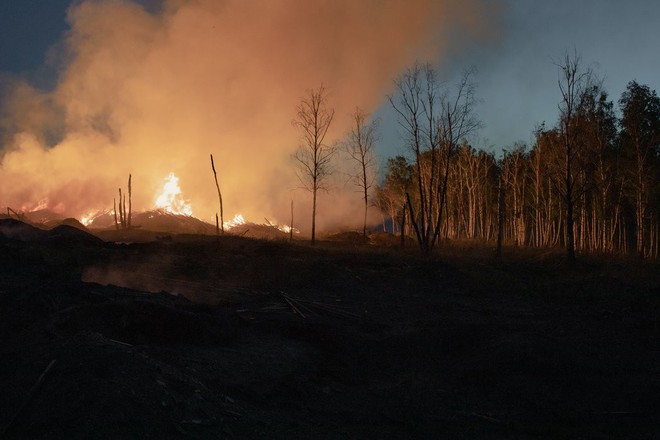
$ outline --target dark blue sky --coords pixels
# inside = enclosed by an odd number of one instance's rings
[[[59,39],[66,28],[66,10],[72,0],[5,0],[0,3],[0,72],[11,73],[15,74],[29,72],[39,69],[42,65],[47,51]]]
[[[658,91],[660,87],[660,0],[555,0],[505,0],[505,9],[497,24],[497,34],[487,40],[462,41],[460,47],[437,61],[446,78],[455,78],[466,66],[475,65],[478,69],[478,95],[483,101],[478,111],[485,126],[475,143],[481,147],[492,145],[496,151],[508,147],[518,140],[529,141],[534,125],[544,121],[550,126],[556,123],[558,98],[557,69],[552,63],[568,50],[577,49],[586,65],[592,65],[598,75],[604,78],[604,85],[616,103],[629,80],[634,79]],[[59,41],[66,29],[66,9],[72,0],[3,0],[0,4],[0,72],[21,75],[42,84],[48,84],[54,75],[54,67],[45,64],[48,50]],[[396,124],[385,123],[383,137],[386,143],[397,144]],[[391,112],[385,104],[377,113],[385,120],[391,119]],[[162,0],[142,0],[153,8]],[[392,144],[384,148],[390,154],[398,152]]]
[[[36,77],[41,80],[44,75],[53,77],[56,66],[49,65],[47,54],[49,50],[61,40],[68,27],[66,20],[67,8],[76,0],[0,0],[0,73],[24,75],[32,79]],[[134,0],[149,9],[157,9],[163,0]]]

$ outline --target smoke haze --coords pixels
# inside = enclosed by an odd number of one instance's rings
[[[5,99],[2,125],[6,134],[1,169],[0,204],[24,210],[46,207],[77,218],[91,211],[110,209],[118,187],[126,188],[128,173],[133,173],[133,210],[151,209],[168,173],[175,173],[196,217],[211,222],[218,207],[208,153],[213,153],[223,194],[226,221],[238,213],[257,223],[267,216],[271,221],[288,222],[290,199],[295,199],[297,224],[305,232],[309,214],[309,194],[300,189],[291,155],[299,144],[299,136],[291,122],[296,106],[306,90],[324,83],[330,90],[330,105],[337,111],[330,138],[338,139],[350,128],[350,113],[357,105],[371,113],[392,89],[392,79],[415,60],[438,60],[449,46],[461,43],[447,40],[449,35],[477,35],[485,30],[481,1],[295,0],[261,1],[169,0],[154,14],[128,0],[91,0],[76,2],[67,13],[71,29],[56,53],[62,69],[55,89],[42,92],[17,79],[11,79],[12,94]],[[359,224],[360,197],[339,173],[335,176],[334,191],[319,198],[319,227]]]

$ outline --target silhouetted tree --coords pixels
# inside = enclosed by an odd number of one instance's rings
[[[623,119],[617,120],[613,104],[600,83],[595,81],[591,70],[582,68],[580,57],[567,55],[558,66],[560,74],[558,83],[562,98],[559,108],[559,121],[556,127],[547,128],[543,123],[534,130],[534,142],[529,150],[517,143],[497,162],[492,154],[474,149],[463,138],[460,144],[449,142],[441,136],[444,121],[448,121],[439,92],[434,94],[436,80],[426,72],[427,67],[415,67],[400,78],[398,99],[389,98],[399,114],[399,122],[407,135],[407,144],[414,156],[411,165],[412,184],[404,190],[405,207],[413,213],[415,233],[421,244],[426,236],[432,244],[433,236],[426,233],[430,221],[441,228],[441,235],[448,239],[474,239],[491,240],[497,237],[500,246],[505,243],[538,247],[565,246],[569,262],[574,260],[576,251],[618,253],[634,252],[643,257],[658,257],[660,249],[660,98],[646,86],[631,81],[619,102]],[[396,161],[390,158],[384,182],[378,189],[382,208],[393,220],[399,216],[398,198],[388,182],[394,174],[389,167]],[[405,158],[396,157],[398,163],[407,164]],[[445,179],[446,186],[444,207],[442,197]]]
[[[420,248],[426,256],[433,250],[441,231],[443,211],[445,206],[451,158],[459,143],[480,126],[474,114],[475,99],[472,78],[475,73],[474,69],[466,70],[453,93],[446,87],[442,87],[433,68],[428,65],[423,66],[415,65],[396,80],[397,95],[388,99],[398,115],[398,122],[405,132],[409,148],[414,156],[415,178],[417,200],[414,204],[410,193],[406,195],[410,219]]]
[[[375,119],[368,123],[368,116],[357,106],[352,116],[353,116],[353,125],[347,136],[346,142],[344,144],[344,150],[355,166],[351,178],[361,193],[364,201],[363,232],[363,236],[366,240],[367,233],[366,231],[369,200],[369,192],[373,185],[376,177],[376,163],[375,149],[377,122]]]
[[[298,170],[297,175],[304,188],[313,194],[312,210],[311,243],[315,244],[315,239],[317,204],[317,194],[319,189],[325,189],[325,180],[332,173],[331,163],[336,151],[336,147],[326,144],[325,139],[329,128],[334,118],[334,109],[328,107],[328,92],[322,83],[318,89],[310,89],[297,107],[296,117],[293,121],[293,125],[301,131],[302,144],[298,148],[294,155]]]
[[[581,147],[578,143],[579,123],[577,116],[581,100],[585,92],[592,83],[592,73],[590,69],[584,69],[581,64],[581,59],[575,52],[572,56],[567,53],[557,65],[560,73],[558,81],[558,85],[562,98],[559,105],[560,121],[560,132],[562,137],[564,158],[564,175],[561,189],[566,209],[566,248],[568,261],[572,263],[575,259],[574,211],[575,199],[580,196],[576,193],[575,157]]]

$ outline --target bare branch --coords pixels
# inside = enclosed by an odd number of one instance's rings
[[[306,96],[301,101],[296,110],[296,117],[291,123],[301,131],[301,144],[293,155],[297,168],[296,175],[305,189],[313,194],[312,230],[312,243],[315,243],[315,226],[317,193],[319,189],[324,189],[325,180],[332,172],[332,160],[336,152],[336,146],[327,144],[325,140],[330,126],[334,118],[334,109],[327,108],[328,94],[327,90],[322,83],[319,88],[308,90]]]

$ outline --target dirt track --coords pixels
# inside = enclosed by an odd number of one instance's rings
[[[3,284],[0,290],[0,427],[8,427],[1,438],[276,438],[342,439],[349,438],[652,438],[660,437],[660,331],[658,321],[660,283],[657,265],[586,261],[567,270],[558,256],[536,253],[495,262],[474,248],[424,261],[412,253],[345,244],[323,244],[317,248],[231,237],[219,241],[200,237],[176,237],[147,244],[121,245],[63,239],[34,242],[0,240]],[[28,393],[52,360],[53,365],[29,397]]]

